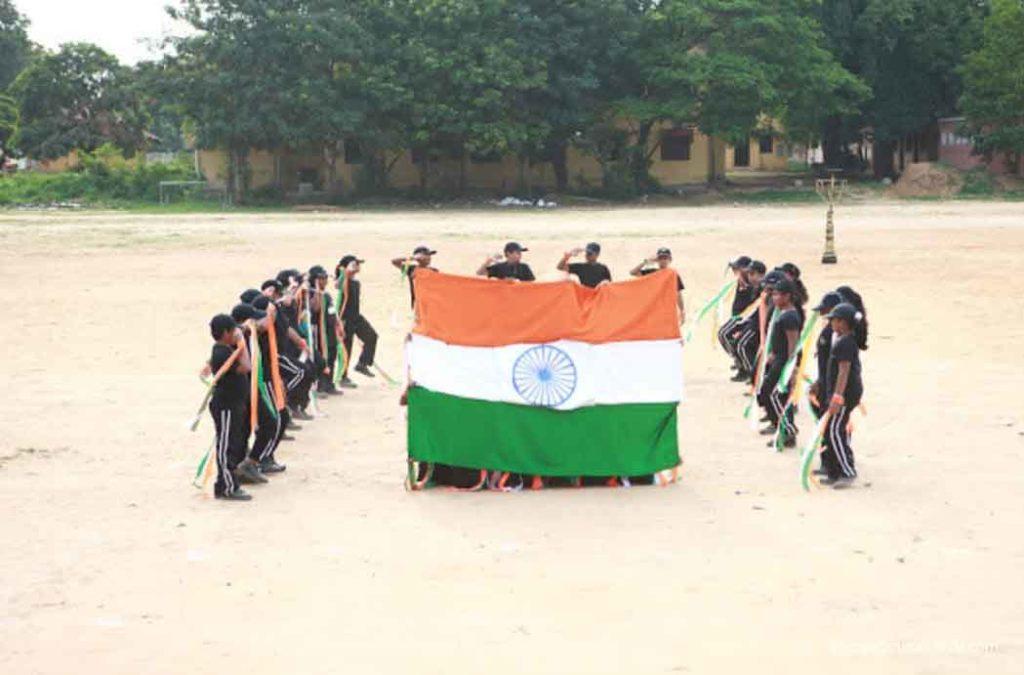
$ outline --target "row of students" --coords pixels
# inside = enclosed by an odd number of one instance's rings
[[[770,271],[763,262],[742,255],[729,263],[737,282],[731,316],[718,331],[719,342],[733,360],[734,381],[751,385],[758,405],[765,413],[761,420],[767,424],[760,433],[774,438],[767,445],[772,446],[779,442],[785,448],[796,447],[798,431],[795,421],[796,406],[790,404],[790,394],[795,384],[796,368],[789,373],[790,380],[779,386],[787,364],[800,359],[800,338],[808,319],[804,307],[809,299],[799,269],[794,263],[786,263]],[[850,440],[850,414],[860,403],[863,392],[859,352],[867,348],[867,319],[862,297],[847,285],[827,294],[812,311],[829,322],[816,340],[817,379],[809,391],[815,416],[830,415],[821,454],[821,468],[816,471],[823,484],[840,488],[849,486],[856,477],[855,461]]]
[[[252,497],[241,485],[269,483],[267,476],[286,471],[286,467],[276,461],[276,450],[281,442],[295,439],[287,433],[302,429],[294,420],[313,420],[308,408],[317,395],[336,396],[342,393],[334,384],[336,380],[345,388],[357,387],[348,377],[348,358],[337,359],[339,349],[350,355],[357,336],[364,345],[355,371],[371,378],[378,335],[360,311],[361,286],[356,277],[363,261],[350,255],[341,259],[336,268],[337,302],[328,289],[328,276],[324,267],[315,265],[304,275],[295,269],[283,270],[256,289],[245,290],[229,314],[217,314],[208,324],[214,344],[202,374],[214,376],[209,409],[215,425],[215,459],[217,471],[214,493],[219,500],[248,501]],[[257,347],[260,359],[252,361]]]

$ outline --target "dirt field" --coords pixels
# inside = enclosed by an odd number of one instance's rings
[[[1020,204],[928,204],[856,206],[839,210],[839,266],[821,267],[822,207],[233,216],[0,215],[0,269],[7,284],[0,445],[0,673],[617,673],[1019,673],[1024,652],[1023,472],[1024,213]],[[873,343],[864,358],[868,413],[855,432],[860,487],[846,492],[799,490],[796,453],[774,454],[740,420],[744,399],[704,330],[687,349],[687,391],[679,422],[686,477],[674,487],[502,494],[404,493],[404,422],[397,391],[377,380],[324,405],[329,416],[308,425],[277,454],[289,467],[248,504],[219,503],[190,487],[192,473],[213,432],[209,418],[195,435],[184,429],[202,393],[196,372],[209,352],[208,317],[231,306],[238,293],[286,266],[330,265],[349,251],[364,256],[364,309],[383,336],[378,363],[399,375],[408,294],[389,260],[424,240],[441,250],[435,262],[443,270],[468,274],[509,237],[525,242],[538,277],[554,280],[561,250],[597,238],[616,277],[660,245],[672,246],[692,310],[721,283],[724,261],[738,253],[800,265],[812,296],[845,282],[860,290],[868,303]]]

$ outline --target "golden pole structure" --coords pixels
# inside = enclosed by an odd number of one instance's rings
[[[846,180],[836,181],[835,174],[833,171],[829,179],[817,179],[816,184],[816,191],[828,204],[826,223],[825,249],[822,259],[822,264],[836,264],[838,261],[835,246],[834,206],[842,197],[847,185]]]

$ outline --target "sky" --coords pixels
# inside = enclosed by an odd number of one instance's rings
[[[29,35],[32,40],[51,50],[66,42],[77,41],[91,42],[114,54],[123,62],[131,64],[154,57],[154,53],[143,41],[147,39],[158,40],[173,31],[174,24],[164,11],[165,5],[176,4],[173,0],[14,0],[15,7],[30,19]]]

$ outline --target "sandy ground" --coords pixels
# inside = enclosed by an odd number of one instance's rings
[[[513,672],[587,673],[740,672],[1019,673],[1024,652],[1022,508],[1024,285],[1024,215],[1020,204],[929,204],[853,206],[839,211],[839,266],[820,266],[823,208],[808,207],[236,216],[0,215],[0,266],[6,286],[0,419],[0,673],[448,673]],[[364,307],[383,335],[379,363],[399,374],[408,292],[386,260],[425,240],[441,250],[435,262],[446,271],[469,273],[508,238],[522,239],[541,278],[553,279],[561,250],[598,238],[617,277],[660,244],[672,246],[693,308],[721,283],[724,261],[738,253],[799,264],[813,296],[844,282],[859,288],[867,300],[874,335],[865,362],[868,416],[859,422],[855,443],[862,481],[855,491],[800,491],[795,453],[772,454],[739,418],[745,401],[704,330],[687,350],[687,395],[679,423],[686,478],[674,487],[505,494],[404,493],[404,422],[397,391],[377,380],[325,405],[329,416],[310,424],[278,454],[290,468],[246,504],[218,503],[190,486],[191,474],[213,431],[208,418],[196,435],[184,429],[203,392],[195,374],[209,350],[206,321],[244,289],[286,266],[332,263],[349,251],[365,256]]]

